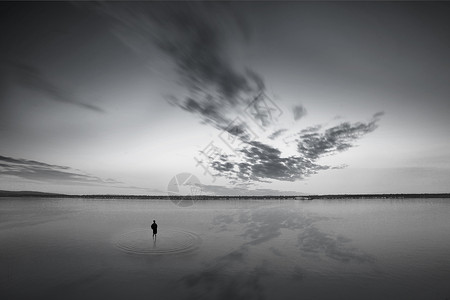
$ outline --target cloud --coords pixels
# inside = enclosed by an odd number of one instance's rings
[[[324,155],[329,155],[347,150],[353,146],[353,143],[364,135],[373,131],[378,127],[377,122],[381,116],[378,112],[369,123],[364,123],[360,122],[352,124],[348,122],[345,122],[331,128],[326,129],[324,133],[319,133],[314,129],[310,129],[310,131],[301,131],[299,136],[298,151],[300,153],[306,158],[313,160],[315,160]]]
[[[269,136],[267,137],[272,140],[273,140],[280,136],[281,135],[288,130],[286,129],[280,129],[275,131]]]
[[[222,155],[211,163],[211,167],[218,172],[218,175],[227,177],[232,180],[245,181],[258,181],[263,182],[272,179],[283,181],[294,181],[298,179],[302,179],[316,173],[320,170],[330,169],[330,166],[322,166],[313,162],[312,160],[297,155],[285,157],[282,157],[281,151],[269,145],[256,141],[249,141],[244,148],[239,150],[243,155],[243,161],[239,162],[233,162],[230,156]]]
[[[200,187],[203,193],[208,194],[224,196],[269,196],[292,195],[303,195],[305,194],[294,191],[277,190],[273,189],[260,188],[252,189],[247,186],[243,185],[239,185],[230,187],[215,185],[208,185],[202,184],[198,187]]]
[[[224,153],[207,162],[217,175],[227,177],[232,183],[245,182],[267,182],[271,180],[292,181],[303,179],[322,170],[330,169],[335,167],[318,164],[317,160],[322,156],[332,154],[349,149],[361,136],[374,130],[381,114],[375,115],[370,123],[344,123],[321,132],[322,127],[312,127],[296,134],[294,141],[298,151],[296,155],[284,156],[278,148],[259,141],[245,120],[234,121],[237,113],[247,112],[247,117],[259,122],[258,127],[264,132],[273,121],[273,115],[281,115],[282,111],[275,103],[271,103],[265,93],[266,85],[261,75],[247,67],[236,65],[231,50],[239,40],[249,38],[249,29],[230,4],[219,2],[144,3],[138,2],[125,5],[126,9],[119,3],[101,3],[97,6],[98,10],[112,21],[112,27],[122,42],[138,53],[152,52],[158,59],[163,58],[172,63],[184,90],[181,95],[172,94],[165,97],[171,104],[200,118],[202,122],[238,138],[241,142],[235,151],[240,154],[231,156]],[[292,108],[294,120],[299,120],[307,114],[307,109],[300,104]],[[273,140],[285,132],[284,128],[273,132],[268,138]]]
[[[240,73],[234,70],[227,58],[226,43],[230,24],[233,20],[222,12],[228,7],[217,3],[212,4],[204,3],[178,3],[174,5],[160,5],[154,10],[154,5],[149,8],[154,12],[146,19],[154,30],[153,39],[158,48],[170,57],[176,65],[177,69],[187,87],[192,90],[203,90],[207,87],[215,88],[224,100],[232,103],[237,100],[237,95],[241,92],[250,90],[250,79],[261,86],[261,80],[255,73],[249,70],[245,73]],[[242,34],[236,30],[235,24],[231,24],[234,29],[234,33]],[[222,17],[224,22],[218,22],[218,17]]]
[[[102,3],[96,8],[103,14],[109,17],[112,22],[112,27],[123,43],[138,53],[150,52],[168,59],[173,64],[178,75],[180,84],[185,88],[185,95],[179,96],[171,95],[166,97],[172,104],[200,117],[202,121],[222,130],[234,119],[226,115],[237,107],[248,105],[249,99],[253,99],[259,92],[265,89],[265,83],[261,76],[247,67],[237,68],[233,63],[231,52],[232,42],[241,39],[246,40],[250,36],[249,28],[233,7],[226,3],[218,2],[203,2],[151,3],[135,2],[127,4],[126,10],[120,3]]]
[[[51,182],[56,183],[74,184],[81,185],[101,185],[114,186],[122,183],[110,178],[104,179],[84,173],[78,170],[65,166],[59,166],[31,160],[11,158],[11,157],[0,156],[0,176],[14,176],[23,179],[43,182],[47,183]]]
[[[373,118],[375,119],[379,119],[380,117],[385,115],[385,112],[383,111],[379,112],[378,112],[374,114]]]
[[[1,62],[7,65],[2,72],[10,73],[0,77],[10,80],[13,83],[18,84],[27,88],[48,96],[48,99],[59,102],[74,105],[78,107],[99,113],[103,113],[105,111],[97,106],[77,100],[75,95],[63,89],[55,84],[50,80],[37,68],[31,65],[15,62],[11,63]],[[6,92],[4,91],[0,92],[0,96]],[[7,84],[4,84],[6,89]]]
[[[236,151],[242,154],[241,159],[237,159],[224,153],[210,161],[211,168],[216,171],[216,175],[225,177],[233,181],[240,182],[244,181],[251,182],[255,181],[266,182],[269,180],[292,181],[304,179],[322,170],[335,169],[343,168],[343,166],[335,166],[321,165],[316,161],[324,155],[332,155],[349,149],[354,146],[355,142],[365,135],[375,130],[381,113],[378,113],[373,116],[372,120],[367,123],[358,122],[354,123],[345,122],[320,132],[322,126],[320,125],[309,127],[300,131],[298,134],[297,155],[284,156],[280,150],[270,145],[257,141],[243,141],[244,146]]]
[[[300,134],[310,133],[314,133],[319,131],[324,127],[321,125],[317,125],[313,126],[310,126],[301,130],[299,133]]]
[[[306,108],[301,105],[298,105],[293,108],[293,110],[294,120],[296,121],[301,119],[302,118],[307,115],[307,111]]]

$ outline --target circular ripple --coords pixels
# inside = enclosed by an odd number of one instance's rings
[[[152,235],[152,230],[148,229],[138,229],[119,235],[114,241],[115,247],[124,252],[135,254],[158,255],[174,254],[190,252],[197,249],[201,241],[200,237],[197,234],[187,231],[175,229],[165,229],[160,231],[157,236],[156,241],[153,240]]]

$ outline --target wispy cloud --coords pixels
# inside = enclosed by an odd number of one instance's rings
[[[10,62],[0,61],[3,65],[3,71],[8,73],[1,76],[6,80],[12,81],[9,84],[17,84],[44,95],[48,97],[51,100],[76,106],[85,109],[99,113],[104,113],[103,109],[95,105],[78,100],[76,95],[60,87],[49,79],[36,67],[29,64],[14,62]],[[6,89],[8,85],[4,84],[4,87],[0,86],[0,89]],[[0,96],[6,92],[0,92]]]
[[[352,147],[355,141],[362,137],[364,135],[373,131],[377,128],[379,119],[384,113],[376,113],[371,121],[367,123],[360,122],[352,124],[348,122],[345,122],[333,127],[326,129],[324,133],[314,132],[315,128],[310,128],[311,132],[305,131],[300,132],[298,147],[298,152],[302,154],[306,158],[313,160],[315,160],[324,155],[331,154],[344,151]]]
[[[202,191],[202,193],[207,194],[217,195],[224,196],[268,196],[268,195],[272,196],[289,195],[289,196],[296,195],[305,195],[299,192],[291,191],[262,188],[251,188],[247,185],[235,185],[231,187],[224,186],[218,185],[211,185],[201,184],[199,186]]]
[[[285,132],[289,130],[287,129],[279,129],[275,131],[270,135],[268,137],[269,139],[274,140],[280,136]]]
[[[149,52],[151,47],[156,50],[173,64],[178,75],[180,84],[185,88],[185,95],[180,97],[173,95],[166,96],[170,103],[190,113],[197,115],[203,121],[223,131],[234,118],[226,115],[236,107],[245,106],[261,91],[265,89],[265,83],[261,76],[246,66],[236,67],[231,58],[230,48],[232,39],[246,40],[249,35],[248,27],[230,5],[220,2],[204,2],[150,3],[134,2],[123,9],[119,3],[102,3],[97,10],[110,18],[114,31],[123,43],[138,53]]]
[[[295,122],[296,121],[300,120],[302,118],[307,115],[307,111],[305,107],[301,105],[296,105],[298,106],[293,107],[293,113]]]
[[[114,186],[122,184],[122,183],[111,178],[105,179],[100,178],[83,172],[69,167],[49,164],[32,160],[12,158],[10,157],[0,156],[0,176],[14,176],[22,179],[42,182],[47,183],[58,183],[84,185],[99,185]]]

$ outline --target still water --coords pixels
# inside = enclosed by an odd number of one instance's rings
[[[1,198],[0,203],[0,294],[2,299],[270,299],[430,299],[443,300],[450,299],[450,199],[395,200],[383,199],[364,200],[264,201],[201,201],[190,207],[179,207],[170,201],[70,199],[21,198]],[[158,224],[158,234],[155,242],[152,237],[150,226],[154,218]]]

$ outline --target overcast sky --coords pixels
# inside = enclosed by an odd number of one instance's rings
[[[449,192],[450,176],[450,24],[450,4],[443,2],[265,2],[164,3],[124,2],[71,3],[1,2],[0,10],[0,189],[76,193],[166,194],[170,180],[179,173],[191,173],[199,179],[203,192],[213,194],[263,194],[396,193]]]

